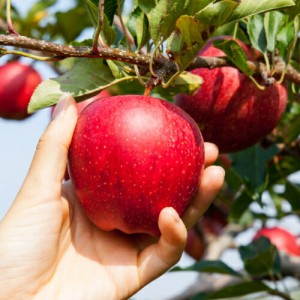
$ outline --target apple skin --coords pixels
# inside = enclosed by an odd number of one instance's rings
[[[23,64],[17,61],[13,61],[15,62],[10,62],[4,65],[0,66],[0,76],[1,80],[0,91],[0,117],[8,119],[21,120],[26,118],[30,116],[27,112],[27,108],[31,97],[35,89],[42,80],[40,74],[34,69],[31,66]]]
[[[222,67],[210,70],[205,68],[194,69],[191,73],[201,76],[204,81],[201,87],[194,95],[180,94],[174,97],[175,103],[193,117],[200,127],[203,137],[205,141],[214,143],[218,146],[220,153],[227,153],[239,151],[249,147],[257,143],[274,129],[277,125],[285,109],[287,101],[287,91],[285,85],[277,84],[268,87],[263,91],[259,90],[251,80],[237,69],[232,67]],[[213,41],[210,41],[199,53],[200,56],[225,56],[224,52],[212,46]],[[239,41],[249,59],[255,60],[255,55],[251,48]],[[255,77],[258,82],[262,83],[258,77]]]
[[[274,227],[270,228],[263,228],[258,231],[254,237],[253,240],[255,240],[262,236],[267,237],[270,241],[270,242],[276,246],[278,250],[286,252],[288,254],[296,256],[300,256],[300,246],[297,242],[297,237],[292,234],[288,231],[279,227]]]
[[[69,171],[70,177],[83,209],[91,221],[98,227],[107,231],[118,229],[128,234],[137,233],[146,233],[156,236],[160,234],[158,227],[158,217],[161,210],[165,207],[173,206],[181,217],[197,191],[199,178],[204,166],[204,145],[201,133],[193,119],[173,104],[150,96],[134,95],[123,95],[100,99],[92,103],[82,111],[77,123],[69,151]]]

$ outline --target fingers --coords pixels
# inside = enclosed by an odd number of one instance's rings
[[[215,144],[206,142],[204,143],[205,151],[205,166],[211,165],[212,164],[217,160],[219,152],[217,146]]]
[[[61,183],[66,169],[68,149],[72,138],[73,133],[77,120],[77,108],[75,100],[70,95],[64,95],[55,108],[52,119],[39,141],[33,160],[28,173],[21,190],[32,189],[36,192],[40,191],[44,193],[54,192],[58,187],[61,188]]]
[[[187,235],[187,229],[175,210],[171,207],[167,207],[162,210],[159,217],[159,227],[161,232],[161,236],[157,243],[153,244],[142,251],[139,256],[139,266],[138,264],[141,287],[147,284],[167,271],[171,267],[179,261],[183,252],[186,243]]]
[[[182,219],[188,230],[193,227],[208,208],[216,197],[222,186],[224,182],[225,172],[223,168],[218,166],[208,166],[203,172],[201,176],[198,193],[184,214]]]

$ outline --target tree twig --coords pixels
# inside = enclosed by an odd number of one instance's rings
[[[101,0],[100,2],[99,0],[98,13],[98,22],[97,27],[94,34],[93,47],[93,53],[98,53],[98,45],[99,39],[102,29],[104,21],[104,8],[105,0]]]
[[[70,57],[93,58],[101,58],[113,60],[117,60],[140,66],[149,66],[151,59],[150,55],[146,55],[109,47],[101,47],[98,52],[94,53],[92,48],[85,46],[69,46],[26,37],[25,36],[9,35],[0,35],[0,45],[16,47],[39,51],[46,55],[53,54],[53,60],[62,59]],[[198,68],[207,68],[211,69],[228,66],[235,67],[226,57],[197,57],[186,70],[192,70]],[[273,76],[275,79],[279,79],[286,68],[286,72],[285,79],[300,86],[300,73],[290,65],[287,67],[281,58],[277,57],[274,64]],[[157,56],[154,60],[156,66],[160,67],[164,65],[168,65],[166,56]],[[260,73],[261,67],[260,63],[255,63],[251,61],[247,61],[248,67],[252,69],[256,73]]]
[[[23,36],[0,35],[0,45],[8,46],[12,46],[16,47],[39,51],[48,54],[52,54],[54,59],[55,58],[80,57],[85,58],[102,58],[121,61],[142,66],[148,66],[150,62],[150,58],[149,56],[112,48],[100,48],[98,53],[93,53],[93,49],[89,47],[85,46],[70,46],[39,40],[34,39]]]

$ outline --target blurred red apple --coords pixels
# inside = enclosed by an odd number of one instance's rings
[[[202,228],[204,235],[210,235],[219,236],[222,232],[224,228],[228,223],[227,216],[228,218],[228,213],[223,210],[215,205],[214,206],[214,202],[205,213],[198,223],[198,227]]]
[[[206,248],[206,244],[205,239],[202,232],[198,229],[195,227],[188,232],[187,242],[185,248],[185,252],[190,256],[196,260],[199,261],[204,256]]]
[[[285,252],[288,254],[293,255],[300,256],[300,246],[297,240],[297,237],[292,234],[288,231],[279,227],[274,227],[270,228],[263,228],[258,231],[255,236],[254,239],[255,240],[262,236],[263,236],[269,239],[271,243],[275,245],[277,249]]]
[[[147,233],[153,235],[159,235],[158,218],[160,211],[165,207],[172,206],[181,216],[186,209],[197,190],[199,178],[204,164],[204,148],[202,136],[195,122],[184,112],[173,104],[153,97],[137,95],[125,95],[104,98],[93,102],[81,113],[76,126],[69,152],[69,173],[80,202],[87,215],[94,224],[104,230],[111,230],[118,229],[126,233]]]
[[[4,65],[0,66],[0,76],[1,80],[0,91],[0,117],[8,119],[22,120],[30,116],[27,112],[27,107],[29,103],[31,97],[35,89],[42,80],[40,75],[32,66],[23,64],[17,61],[13,61],[15,62],[10,62]]]
[[[190,230],[188,234],[187,243],[185,248],[185,252],[196,260],[202,259],[205,253],[207,246],[212,240],[217,238],[221,235],[224,228],[228,223],[227,219],[228,215],[224,210],[217,206],[213,203],[194,227]]]
[[[223,67],[210,70],[205,68],[194,69],[192,73],[201,76],[204,81],[201,87],[194,95],[180,94],[175,97],[175,103],[191,115],[198,124],[201,130],[205,141],[215,143],[219,148],[220,152],[225,153],[239,151],[251,146],[258,142],[273,130],[277,125],[285,109],[287,101],[287,93],[286,89],[283,85],[277,84],[268,87],[263,91],[259,90],[251,80],[237,69],[232,67]],[[224,56],[224,52],[212,46],[214,41],[210,41],[199,53],[200,56]],[[239,41],[249,59],[255,60],[252,49]],[[261,83],[259,78],[255,77],[257,81]],[[225,37],[220,37],[217,39],[222,39]]]

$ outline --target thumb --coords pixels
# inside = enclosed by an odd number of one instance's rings
[[[39,192],[48,195],[54,195],[55,192],[60,193],[61,191],[61,183],[63,179],[67,162],[68,150],[77,120],[77,107],[74,98],[67,94],[62,96],[55,108],[52,116],[52,120],[38,142],[37,148],[31,165],[20,192],[24,191],[26,192],[30,191],[37,195]]]

